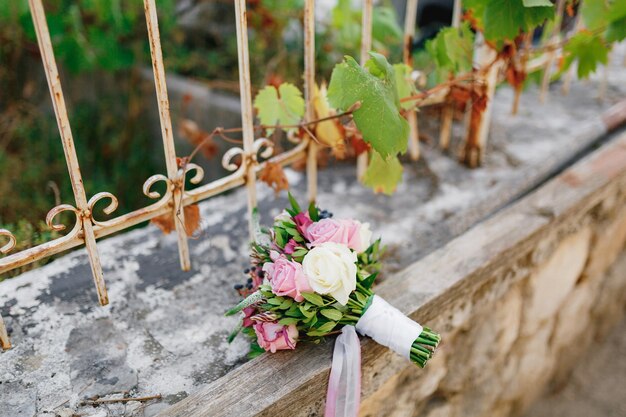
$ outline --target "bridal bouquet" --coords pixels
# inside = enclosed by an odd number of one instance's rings
[[[287,349],[295,349],[297,342],[306,340],[316,342],[329,335],[350,331],[354,333],[351,344],[356,340],[357,353],[349,352],[344,356],[357,356],[360,367],[360,345],[354,329],[397,352],[421,367],[430,359],[440,340],[439,335],[428,328],[419,325],[371,291],[372,286],[379,270],[380,239],[371,243],[372,234],[367,223],[346,219],[333,219],[332,214],[312,204],[303,211],[293,197],[289,195],[290,207],[274,219],[274,224],[269,230],[259,231],[252,245],[252,266],[244,271],[248,276],[247,283],[234,286],[245,299],[225,314],[230,315],[241,313],[239,325],[229,338],[230,342],[240,331],[251,337],[251,355]],[[354,360],[349,357],[342,360]]]

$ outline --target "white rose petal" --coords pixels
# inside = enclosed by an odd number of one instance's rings
[[[311,287],[316,293],[323,294],[329,294],[335,298],[340,304],[346,305],[350,294],[356,289],[357,255],[346,246],[341,244],[330,242],[326,242],[310,250],[304,258],[302,263],[305,274]]]
[[[363,223],[359,229],[360,240],[361,244],[362,251],[365,251],[370,245],[371,244],[372,232],[369,227],[370,227],[369,223]]]

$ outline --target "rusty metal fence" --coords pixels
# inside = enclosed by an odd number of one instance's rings
[[[318,144],[309,136],[303,138],[291,149],[274,156],[273,142],[265,138],[255,138],[248,50],[246,0],[234,0],[235,7],[242,122],[243,147],[234,147],[226,151],[222,159],[222,166],[232,174],[190,190],[185,190],[185,181],[198,185],[204,176],[202,168],[190,162],[181,169],[177,163],[155,0],[144,0],[144,5],[166,165],[166,174],[156,174],[148,178],[143,185],[143,193],[156,202],[142,208],[107,220],[98,220],[94,210],[96,203],[105,200],[109,204],[102,210],[107,216],[115,212],[119,202],[113,193],[104,191],[87,198],[77,156],[42,0],[29,0],[29,4],[73,190],[75,204],[61,204],[50,210],[45,220],[51,230],[62,231],[67,227],[55,220],[61,212],[71,212],[75,218],[74,226],[67,234],[43,244],[9,255],[16,245],[16,237],[8,230],[0,228],[0,236],[9,241],[0,246],[0,254],[8,255],[0,259],[0,274],[38,260],[82,245],[86,247],[100,305],[106,305],[109,301],[96,240],[159,216],[170,215],[174,220],[178,242],[181,270],[190,270],[190,258],[184,220],[184,207],[240,186],[246,186],[249,226],[252,234],[252,213],[256,206],[256,180],[258,174],[268,162],[287,165],[305,157],[309,200],[315,200],[317,190],[317,158]],[[306,107],[304,123],[314,121],[313,94],[315,87],[315,0],[305,0],[304,13],[304,92]],[[372,24],[373,0],[363,0],[361,62],[365,61],[372,46]],[[405,25],[404,62],[410,63],[410,49],[417,7],[417,0],[407,0]],[[415,110],[407,114],[410,123],[409,154],[415,161],[419,156],[418,128]],[[440,88],[437,93],[422,100],[420,107],[444,102],[448,93],[448,88]],[[493,58],[491,50],[483,44],[476,46],[475,57],[479,66]],[[485,79],[476,81],[486,83],[490,101],[497,81],[498,67],[494,66]],[[0,344],[3,349],[9,349],[11,345],[3,320],[0,315]],[[367,154],[357,159],[357,175],[361,177],[367,165]],[[480,136],[484,142],[487,135],[489,112],[485,111]],[[545,59],[527,63],[528,70],[545,66]],[[458,23],[462,4],[456,0],[454,14]],[[166,184],[164,194],[153,189],[156,183]],[[235,157],[241,157],[240,165],[233,162]],[[548,60],[555,60],[553,53]]]

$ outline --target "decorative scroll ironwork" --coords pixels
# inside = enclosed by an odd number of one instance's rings
[[[4,236],[8,238],[10,240],[2,246],[0,246],[0,253],[5,254],[9,253],[10,251],[14,249],[17,243],[15,236],[8,230],[4,229],[0,229],[0,236]]]

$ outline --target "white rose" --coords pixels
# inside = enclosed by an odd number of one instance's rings
[[[371,244],[372,232],[369,227],[370,227],[369,223],[362,223],[360,228],[359,231],[361,246],[362,249],[361,252],[366,250],[370,245]]]
[[[291,215],[285,210],[282,211],[282,212],[277,215],[274,219],[275,224],[276,223],[280,221],[287,221],[291,220]]]
[[[302,263],[305,274],[311,287],[316,293],[323,294],[329,294],[337,300],[341,305],[346,305],[350,294],[356,289],[357,259],[357,255],[353,252],[345,245],[331,242],[327,242],[319,245],[310,250],[304,258]]]

